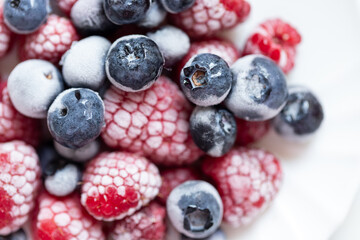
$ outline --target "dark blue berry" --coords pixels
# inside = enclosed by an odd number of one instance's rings
[[[0,240],[27,240],[27,238],[26,234],[23,229],[19,229],[19,230],[9,235],[5,236],[0,236]]]
[[[190,132],[195,143],[198,147],[209,155],[213,157],[219,157],[225,154],[230,150],[234,143],[236,139],[237,130],[236,121],[232,113],[223,108],[211,107],[196,107],[193,112],[190,119]]]
[[[80,88],[73,88],[64,91],[58,96],[49,108],[47,120],[49,130],[55,141],[69,148],[79,148],[84,146],[92,141],[99,136],[104,125],[104,103],[98,94],[90,89]]]
[[[183,92],[188,99],[195,104],[201,106],[210,106],[219,104],[225,99],[231,89],[232,81],[232,74],[228,65],[223,59],[218,56],[213,54],[206,53],[204,54],[200,54],[189,60],[181,71],[180,82]]]
[[[196,0],[161,0],[161,2],[165,10],[171,13],[179,13],[184,11],[192,7],[194,4]]]
[[[51,176],[55,173],[57,169],[61,168],[66,165],[66,161],[63,160],[56,151],[54,147],[52,142],[44,144],[36,150],[38,154],[43,177]]]
[[[156,43],[148,37],[141,35],[130,35],[119,39],[112,44],[108,53],[105,66],[107,75],[112,84],[122,90],[132,92],[141,91],[150,87],[160,76],[164,65],[164,58]]]
[[[104,7],[105,13],[109,20],[115,24],[120,25],[135,23],[141,20],[146,14],[150,7],[151,0],[104,0]]]
[[[188,181],[173,189],[168,198],[167,203],[167,212],[172,224],[178,231],[191,238],[206,238],[216,231],[221,223],[223,212],[223,207],[221,199],[218,193],[214,187],[208,183],[203,181]]]
[[[5,22],[10,29],[14,32],[20,34],[28,34],[36,31],[45,21],[47,17],[49,9],[49,0],[6,0],[4,4],[4,18]]]
[[[285,105],[287,97],[287,86],[285,76],[279,67],[269,58],[259,55],[250,55],[240,59],[232,65],[231,69],[234,76],[234,80],[231,91],[225,101],[226,107],[233,112],[235,116],[249,121],[262,121],[270,119],[277,115]]]
[[[227,239],[225,233],[220,229],[218,229],[215,233],[210,236],[206,238],[196,239],[199,240],[225,240]],[[194,238],[190,238],[184,235],[182,235],[181,238],[181,240],[195,240]]]
[[[302,139],[311,135],[317,131],[323,121],[324,115],[322,106],[314,94],[304,87],[298,86],[290,86],[289,89],[289,94],[287,102],[285,106],[278,116],[274,119],[273,123],[276,131],[281,135],[288,138],[295,139]]]

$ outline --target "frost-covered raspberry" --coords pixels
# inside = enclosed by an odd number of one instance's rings
[[[106,240],[103,232],[101,223],[96,221],[83,210],[80,204],[79,197],[78,195],[74,194],[70,196],[62,198],[58,198],[50,195],[44,191],[39,197],[38,202],[38,210],[34,217],[33,226],[33,239],[42,240],[93,240]]]
[[[26,117],[17,111],[11,102],[6,83],[1,83],[0,88],[0,142],[6,142],[14,140],[21,140],[26,142],[34,146],[38,145],[40,138],[40,123],[38,120]]]
[[[104,97],[106,126],[102,133],[102,137],[107,145],[114,148],[122,148],[128,151],[140,153],[147,157],[157,164],[172,165],[181,165],[191,163],[195,161],[203,154],[195,145],[190,135],[189,128],[189,118],[192,108],[176,85],[169,79],[165,77],[160,77],[151,88],[145,91],[136,93],[130,93],[122,91],[114,87],[110,88],[106,93]]]
[[[260,140],[262,138],[269,132],[271,120],[256,122],[248,121],[241,119],[237,118],[236,120],[237,128],[237,136],[236,143],[240,145],[241,146],[245,146]]]
[[[152,202],[147,206],[143,208],[134,214],[120,221],[116,222],[114,227],[110,234],[110,240],[143,240],[147,239],[156,240],[164,240],[166,229],[165,219],[166,215],[166,208],[160,205],[155,202]]]
[[[13,141],[6,143],[1,143],[0,146],[0,235],[6,235],[18,230],[28,219],[30,213],[34,206],[36,196],[41,183],[40,178],[40,169],[38,157],[33,147],[30,146],[21,141]]]
[[[71,46],[71,44],[79,39],[77,32],[70,20],[53,14],[54,15],[50,15],[46,23],[40,27],[40,29],[32,34],[26,36],[24,42],[19,49],[19,57],[22,62],[29,59],[41,59],[49,61],[55,64],[58,64],[62,56]]]
[[[3,5],[4,4],[0,3],[0,58],[4,56],[7,52],[9,48],[11,43],[12,33],[8,28],[4,21],[3,12]]]
[[[92,160],[86,167],[83,177],[83,182],[81,198],[81,203],[92,216],[99,220],[110,221],[119,220],[131,215],[137,210],[148,203],[155,198],[159,191],[161,184],[161,178],[158,170],[155,165],[151,163],[145,158],[135,154],[120,152],[114,152],[112,153],[104,153]]]
[[[221,196],[224,206],[224,220],[235,227],[237,227],[251,223],[255,218],[269,206],[279,190],[282,180],[282,172],[280,163],[275,156],[262,150],[243,148],[235,148],[226,155],[219,158],[206,158],[202,166],[204,173],[211,177]]]

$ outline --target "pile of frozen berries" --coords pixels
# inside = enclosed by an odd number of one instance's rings
[[[69,240],[126,240],[227,239],[219,227],[223,221],[238,228],[252,222],[269,206],[281,187],[282,173],[280,162],[273,154],[248,146],[264,137],[271,127],[280,135],[292,141],[308,139],[320,126],[323,119],[322,107],[315,95],[304,86],[287,86],[286,74],[294,67],[297,46],[301,41],[301,36],[293,26],[279,19],[266,20],[254,31],[240,52],[230,41],[216,37],[220,31],[232,28],[245,21],[251,12],[250,4],[244,0],[59,0],[52,2],[45,0],[3,0],[0,9],[0,56],[4,56],[13,45],[17,49],[20,62],[0,85],[0,239]],[[175,235],[166,237],[167,231]]]

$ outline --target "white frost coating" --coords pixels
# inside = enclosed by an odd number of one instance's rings
[[[167,13],[159,4],[157,1],[153,1],[151,5],[149,10],[147,11],[146,15],[138,24],[139,26],[147,28],[154,28],[158,26],[165,20]]]
[[[90,143],[80,148],[76,149],[74,149],[68,148],[54,141],[54,146],[57,152],[62,156],[71,160],[78,162],[85,162],[93,158],[99,152],[100,146],[99,142],[97,141],[90,142]]]
[[[8,79],[8,89],[11,100],[17,110],[21,113],[29,117],[36,118],[46,118],[48,109],[50,105],[55,98],[64,88],[60,73],[54,65],[46,61],[32,59],[18,64],[11,73]]]
[[[84,87],[89,88],[95,90],[99,89],[103,84],[106,78],[105,67],[105,62],[106,56],[111,44],[108,40],[102,37],[98,36],[92,36],[82,40],[71,46],[71,47],[64,56],[62,61],[63,67],[62,74],[63,72],[64,81],[71,87]]]
[[[45,181],[45,187],[48,192],[53,195],[58,196],[65,196],[69,194],[74,191],[78,183],[79,177],[79,173],[77,167],[71,164],[67,164],[63,169],[59,170],[52,176],[48,176]]]
[[[190,39],[186,33],[179,29],[175,27],[171,26],[166,26],[153,33],[148,33],[149,38],[156,42],[160,50],[163,54],[165,59],[166,66],[170,66],[174,65],[177,61],[181,60],[188,52],[190,48]]]
[[[227,97],[224,102],[227,108],[231,111],[238,117],[242,118],[246,120],[257,120],[262,121],[267,120],[277,115],[282,109],[285,105],[285,101],[282,106],[277,109],[270,108],[264,104],[257,103],[250,97],[248,84],[244,84],[244,80],[249,76],[249,72],[253,69],[252,63],[254,59],[261,55],[250,55],[239,59],[231,66],[231,70],[234,76],[238,77],[234,80],[231,93]],[[250,119],[246,116],[248,112],[253,112],[260,116],[256,119]],[[263,76],[266,76],[265,72]]]

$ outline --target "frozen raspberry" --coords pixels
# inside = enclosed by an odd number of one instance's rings
[[[3,15],[3,5],[4,4],[0,3],[0,57],[3,57],[7,52],[11,43],[12,32],[9,30],[5,23]]]
[[[30,213],[33,208],[38,189],[41,183],[40,178],[40,169],[38,157],[33,147],[30,146],[21,141],[12,141],[14,142],[2,143],[0,145],[0,235],[6,235],[18,230],[28,219]]]
[[[65,14],[69,16],[72,8],[73,6],[78,0],[57,0],[57,3],[59,7]]]
[[[83,183],[81,199],[82,204],[92,216],[99,220],[109,221],[120,220],[130,215],[155,198],[158,193],[161,183],[161,178],[157,168],[145,158],[135,154],[120,152],[115,152],[111,153],[105,153],[101,154],[90,162],[87,166],[83,176]]]
[[[189,132],[189,118],[192,108],[176,85],[172,81],[165,77],[160,77],[151,88],[145,91],[134,93],[125,92],[113,87],[108,90],[104,97],[106,126],[102,134],[105,143],[111,147],[118,148],[122,148],[128,151],[139,153],[149,158],[154,162],[158,164],[169,165],[179,165],[191,163],[195,161],[203,154],[194,143]]]
[[[250,4],[243,0],[196,0],[195,4],[188,10],[172,16],[175,25],[183,29],[190,37],[195,38],[211,36],[223,30],[231,28],[244,21],[245,21],[250,12]]]
[[[282,172],[280,164],[274,155],[262,150],[242,148],[232,149],[227,155],[220,158],[212,158],[208,157],[203,163],[202,168],[205,174],[209,175],[214,182],[221,196],[224,206],[224,220],[232,225],[236,227],[248,224],[254,220],[258,215],[268,207],[278,191],[282,181]]]
[[[139,211],[132,215],[120,221],[116,222],[114,228],[110,234],[110,239],[115,240],[143,240],[147,239],[156,240],[165,240],[166,228],[165,219],[166,215],[166,211],[164,207],[154,202],[147,206],[143,208]]]
[[[270,122],[272,121],[264,121],[256,122],[248,121],[241,119],[237,118],[236,120],[237,126],[237,136],[236,143],[242,146],[245,146],[255,142],[259,140],[265,136],[268,132],[270,128]]]
[[[198,180],[199,178],[198,174],[192,169],[188,167],[182,167],[184,168],[180,168],[168,169],[161,172],[162,184],[158,195],[158,199],[161,203],[166,204],[166,201],[170,193],[174,188],[183,183],[189,180]]]
[[[70,196],[62,198],[58,198],[50,195],[44,191],[39,197],[38,202],[38,211],[34,217],[33,226],[33,231],[34,239],[41,240],[104,240],[105,238],[102,228],[101,223],[96,221],[90,216],[86,212],[81,206],[78,195],[74,194]]]
[[[40,137],[40,124],[39,120],[30,118],[23,115],[16,110],[11,101],[9,95],[6,83],[2,82],[0,85],[0,142],[6,142],[14,140],[22,140],[34,146],[38,145]]]
[[[72,43],[80,38],[79,37],[75,28],[70,20],[56,15],[50,15],[48,18],[46,23],[40,27],[40,29],[34,33],[26,36],[24,42],[21,46],[19,50],[19,55],[21,62],[29,59],[41,59],[49,61],[55,64],[58,64],[62,56],[66,51],[70,49]]]
[[[250,37],[247,41],[242,55],[261,54],[269,57],[278,64],[280,68],[285,72],[283,73],[288,73],[294,66],[295,59],[296,55],[296,47],[301,41],[301,36],[296,29],[287,23],[280,19],[272,19],[274,20],[269,20],[261,24]]]

